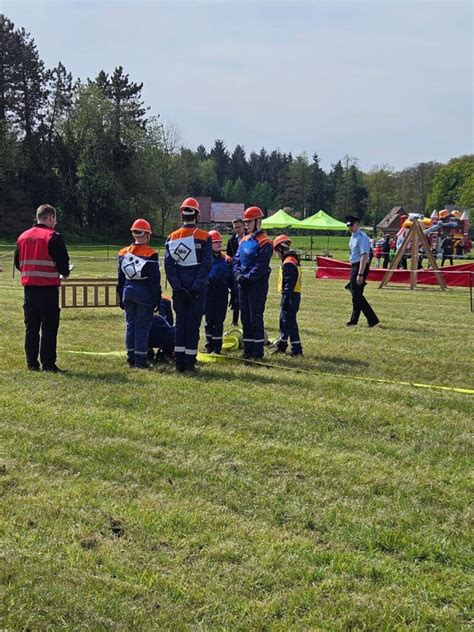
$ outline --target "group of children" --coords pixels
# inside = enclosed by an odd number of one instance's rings
[[[125,310],[127,362],[131,367],[144,368],[161,359],[174,360],[178,372],[193,371],[196,364],[201,318],[205,315],[205,353],[222,353],[223,333],[229,298],[238,295],[243,331],[244,359],[262,360],[265,337],[263,320],[270,273],[270,260],[274,251],[282,261],[278,285],[281,296],[280,317],[280,335],[273,348],[275,353],[285,353],[290,343],[292,355],[303,355],[297,322],[300,300],[302,271],[298,255],[290,249],[291,239],[281,234],[273,243],[261,228],[262,211],[257,207],[249,207],[244,214],[245,234],[240,239],[237,251],[233,258],[223,253],[223,238],[217,230],[206,231],[198,228],[199,204],[194,198],[187,198],[180,207],[183,226],[169,235],[165,247],[165,269],[167,279],[172,289],[172,299],[162,296],[160,270],[157,253],[149,244],[152,232],[151,225],[144,219],[135,220],[131,228],[133,243],[119,252],[117,290],[121,308]]]

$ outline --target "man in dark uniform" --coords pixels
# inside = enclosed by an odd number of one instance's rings
[[[360,219],[352,214],[346,217],[346,224],[351,234],[351,238],[349,243],[350,251],[351,275],[349,287],[352,295],[353,311],[350,319],[346,324],[350,326],[358,325],[361,310],[367,319],[368,327],[374,327],[380,322],[375,313],[363,294],[367,276],[369,271],[370,242],[368,237],[364,232],[360,230]]]
[[[45,204],[37,208],[36,217],[37,224],[21,234],[17,241],[15,256],[15,266],[21,273],[21,282],[24,287],[24,313],[26,333],[25,338],[25,349],[28,370],[37,371],[41,368],[37,359],[39,353],[43,371],[62,372],[56,365],[57,334],[60,320],[59,295],[60,276],[67,277],[70,273],[68,252],[62,237],[54,229],[57,224],[55,207]]]
[[[238,249],[241,240],[245,234],[245,230],[243,220],[237,217],[232,222],[232,226],[234,233],[227,243],[226,255],[233,259]],[[238,326],[239,316],[239,296],[237,283],[233,283],[231,289],[230,306],[232,310],[232,326]]]

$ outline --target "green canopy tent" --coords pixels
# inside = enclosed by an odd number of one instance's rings
[[[324,211],[321,210],[313,215],[299,222],[298,228],[301,229],[324,231],[348,231],[346,224],[332,217]],[[329,251],[329,232],[327,238],[327,248]],[[311,258],[312,256],[312,251],[313,247],[312,240],[312,234],[311,237]]]
[[[281,209],[275,213],[267,218],[263,219],[262,224],[262,228],[266,229],[271,228],[299,228],[301,222],[290,215]]]

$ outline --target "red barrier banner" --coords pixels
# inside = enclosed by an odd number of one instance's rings
[[[348,280],[350,277],[351,263],[319,256],[316,259],[317,265],[316,278],[327,279],[331,279]],[[470,283],[470,276],[474,274],[474,263],[464,263],[466,264],[455,265],[440,269],[445,281],[448,286],[469,287]],[[424,269],[417,272],[417,283],[421,285],[438,285],[435,274],[432,270],[426,270]],[[410,283],[410,270],[395,270],[390,281],[392,283]],[[367,280],[372,281],[381,282],[388,270],[380,268],[371,268]],[[474,285],[474,277],[471,284]]]

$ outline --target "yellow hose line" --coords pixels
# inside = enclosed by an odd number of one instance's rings
[[[440,385],[410,382],[369,377],[352,375],[342,375],[335,373],[317,371],[296,367],[291,367],[251,360],[245,360],[246,364],[286,370],[290,369],[295,372],[303,373],[315,376],[319,375],[321,376],[342,379],[350,378],[355,380],[402,386],[406,386],[459,393],[463,394],[474,395],[474,389],[444,386]],[[231,361],[241,363],[241,358],[221,355],[212,355],[198,353],[198,360],[207,363],[221,363],[227,361]],[[125,356],[125,351],[98,352],[80,351],[66,351],[66,353],[103,356]]]

